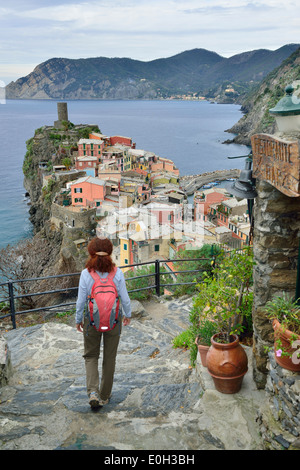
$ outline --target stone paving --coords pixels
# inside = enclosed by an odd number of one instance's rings
[[[145,303],[129,326],[123,328],[119,349],[112,397],[110,403],[94,413],[89,407],[85,387],[85,371],[82,355],[83,343],[81,334],[71,325],[51,323],[13,330],[5,334],[11,356],[14,372],[7,385],[0,389],[0,450],[100,450],[113,451],[162,450],[246,450],[262,449],[256,421],[256,412],[264,397],[263,392],[257,390],[252,379],[251,364],[245,377],[242,390],[237,395],[224,395],[216,391],[207,370],[202,367],[198,359],[196,368],[190,368],[189,351],[172,348],[172,339],[187,327],[191,298],[185,297],[177,300],[158,299]],[[252,352],[247,348],[250,362]]]

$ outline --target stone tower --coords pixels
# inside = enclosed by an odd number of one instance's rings
[[[57,104],[58,120],[54,122],[54,126],[57,128],[63,128],[63,126],[62,122],[65,121],[69,121],[68,116],[67,102],[58,102]]]

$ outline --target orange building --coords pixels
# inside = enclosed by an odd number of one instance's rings
[[[70,185],[71,191],[72,205],[75,206],[90,207],[94,207],[99,206],[104,199],[106,195],[106,181],[91,176],[87,176],[79,179],[74,182]]]

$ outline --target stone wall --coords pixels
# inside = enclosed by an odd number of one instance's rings
[[[51,207],[51,222],[59,229],[61,223],[70,228],[80,229],[84,229],[88,232],[96,229],[96,223],[95,219],[96,215],[96,208],[79,210],[80,209],[75,209],[71,206],[61,206],[55,203],[53,203]]]
[[[293,299],[296,295],[300,220],[300,197],[287,197],[267,182],[256,180],[256,187],[258,194],[254,207],[254,231],[253,246],[255,267],[254,265],[253,342],[253,375],[258,388],[265,389],[267,401],[257,414],[265,449],[300,449],[300,375],[281,368],[274,359],[274,351],[267,353],[265,346],[272,347],[274,343],[274,336],[271,322],[264,311],[266,303],[276,295],[280,295],[284,292],[288,293]]]
[[[288,197],[266,182],[257,180],[256,187],[258,194],[254,207],[254,259],[255,263],[254,270],[254,301],[253,316],[254,338],[254,373],[256,382],[259,388],[264,388],[267,378],[267,354],[264,347],[273,344],[273,329],[264,311],[265,304],[275,295],[284,292],[290,293],[295,298],[296,291],[300,220],[300,198]]]
[[[258,420],[265,449],[276,450],[300,450],[300,375],[284,369],[277,364],[274,357],[274,351],[269,351],[268,369],[269,373],[265,389],[269,402],[269,408],[265,407],[259,411]]]

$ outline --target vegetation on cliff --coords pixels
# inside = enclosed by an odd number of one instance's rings
[[[261,83],[248,93],[242,102],[242,111],[246,114],[228,131],[238,135],[234,138],[234,142],[250,145],[250,141],[251,135],[262,132],[265,133],[274,133],[275,129],[275,120],[268,110],[275,106],[285,93],[285,87],[290,84],[294,85],[294,94],[299,97],[300,91],[300,48],[299,48],[278,67],[269,73],[265,79]]]
[[[24,185],[30,196],[31,203],[30,210],[30,219],[34,227],[34,236],[30,239],[22,240],[14,246],[9,245],[4,249],[0,250],[0,277],[5,280],[22,280],[22,282],[15,284],[15,293],[23,296],[18,302],[18,309],[30,309],[47,305],[58,299],[46,296],[32,295],[32,293],[48,291],[65,288],[67,294],[60,294],[63,300],[65,295],[70,295],[69,288],[77,284],[78,280],[72,277],[62,278],[41,279],[33,282],[23,280],[34,278],[77,272],[82,268],[82,260],[74,245],[72,238],[61,230],[56,230],[51,222],[51,206],[55,195],[65,184],[67,177],[60,179],[53,174],[53,165],[59,165],[67,161],[73,162],[73,151],[77,149],[77,143],[80,138],[89,136],[91,132],[100,132],[99,126],[89,125],[76,125],[66,122],[62,129],[58,129],[53,126],[44,126],[36,130],[34,136],[26,141],[26,152],[23,163]],[[7,286],[3,285],[0,290],[5,292],[3,296],[7,297]],[[75,235],[80,239],[80,233],[75,231]],[[79,177],[76,172],[74,177]]]

